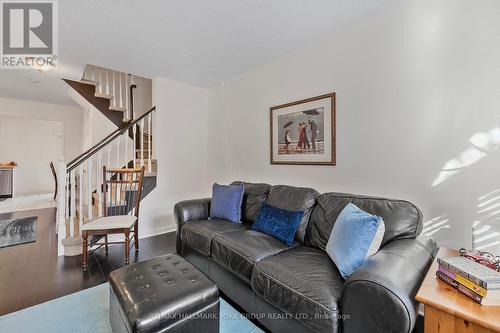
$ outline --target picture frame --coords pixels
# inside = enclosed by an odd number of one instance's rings
[[[327,165],[332,166],[336,165],[336,93],[327,94],[270,107],[270,163],[288,165]]]

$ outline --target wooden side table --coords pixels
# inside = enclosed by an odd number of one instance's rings
[[[439,279],[436,275],[438,265],[436,260],[434,260],[416,296],[416,300],[424,304],[424,321],[425,333],[443,333],[447,332],[454,333],[483,333],[500,332],[500,307],[490,307],[480,305]],[[458,251],[441,248],[436,256],[453,256],[458,255]]]

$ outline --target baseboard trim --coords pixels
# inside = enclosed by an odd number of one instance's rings
[[[140,236],[139,239],[147,238],[150,237],[162,234],[176,231],[176,229],[177,229],[175,225],[171,225],[171,226],[160,227],[160,228],[153,229],[149,231],[144,234],[141,234],[141,231],[139,231]]]

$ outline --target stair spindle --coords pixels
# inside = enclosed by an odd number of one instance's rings
[[[123,73],[120,72],[118,75],[119,75],[119,98],[118,107],[122,108],[123,106],[123,86],[122,82],[123,78]]]
[[[116,139],[116,163],[115,167],[117,168],[121,168],[122,167],[120,159],[120,148],[121,136],[118,136]]]
[[[65,218],[66,220],[69,219],[70,215],[70,206],[71,208],[70,201],[70,190],[69,185],[71,184],[70,181],[70,174],[68,173],[66,173],[65,178],[66,179],[65,184],[66,184],[65,189],[65,194],[66,192],[65,199]]]
[[[142,118],[140,122],[140,163],[141,169],[144,165],[144,118]]]
[[[136,130],[137,124],[135,124],[132,126],[133,132],[133,152],[134,158],[133,160],[134,164],[134,168],[137,160],[137,141],[136,136],[137,128]]]
[[[152,115],[151,112],[148,116],[148,134],[147,132],[148,138],[148,172],[152,172],[152,151],[151,144],[152,146],[151,137],[151,128],[152,118],[151,120]]]
[[[124,115],[125,121],[131,120],[130,119],[130,115],[129,96],[129,75],[127,74],[125,74],[125,99],[124,104],[125,110]]]
[[[83,224],[83,183],[83,177],[84,179],[83,172],[83,164],[80,164],[79,168],[79,198],[78,196],[79,204],[78,218],[79,228],[79,232],[81,232]]]
[[[102,163],[103,153],[101,150],[98,156],[96,169],[96,173],[98,200],[98,215],[99,217],[103,216],[102,197],[102,185],[103,181],[102,176],[102,172],[99,171],[102,170]]]
[[[112,79],[111,85],[112,83],[111,89],[112,95],[113,97],[110,102],[110,108],[115,108],[116,106],[117,99],[116,84],[116,75],[115,71],[111,71]]]
[[[123,135],[125,144],[125,161],[128,168],[128,162],[130,161],[129,156],[128,147],[129,149],[129,138],[128,134],[129,130],[125,131]]]
[[[92,181],[92,166],[93,160],[91,157],[87,162],[87,185],[88,183],[87,190],[87,195],[88,215],[88,220],[92,219],[93,215],[92,196],[93,189],[94,187]]]
[[[105,84],[106,90],[106,96],[110,96],[110,87],[109,72],[111,71],[107,70],[106,70],[105,74],[106,80],[106,86]]]
[[[97,81],[96,80],[95,70],[95,66],[91,65],[90,66],[90,80],[93,82]]]

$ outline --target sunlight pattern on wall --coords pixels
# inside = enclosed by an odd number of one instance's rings
[[[477,206],[476,219],[473,223],[472,227],[473,231],[473,245],[474,249],[482,250],[498,254],[500,253],[500,188],[479,197]]]
[[[424,222],[422,234],[423,234],[432,238],[431,236],[445,229],[450,229],[449,220],[449,219],[446,213],[445,213],[441,215]]]
[[[475,133],[468,140],[470,147],[465,150],[457,156],[457,157],[447,161],[432,184],[433,187],[438,185],[462,171],[463,169],[476,163],[483,158],[500,147],[500,128],[496,127],[488,131]]]

